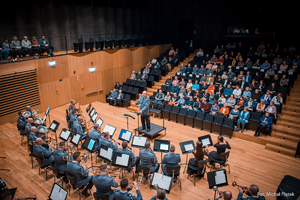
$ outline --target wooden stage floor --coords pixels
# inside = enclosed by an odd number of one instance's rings
[[[231,174],[227,174],[229,185],[218,189],[221,190],[231,190],[235,200],[238,194],[238,189],[230,185],[234,180],[240,185],[258,184],[261,193],[276,192],[278,186],[284,175],[291,175],[300,179],[300,159],[273,152],[265,149],[264,145],[259,144],[232,137],[232,139],[228,139],[229,143],[232,147],[229,160]],[[42,169],[41,175],[38,175],[38,163],[34,160],[34,169],[31,168],[31,161],[27,149],[27,144],[20,145],[20,137],[16,127],[16,123],[11,124],[0,125],[0,132],[1,136],[0,145],[0,156],[6,156],[5,160],[1,159],[0,168],[10,169],[10,172],[0,171],[0,176],[7,184],[9,188],[18,187],[16,197],[28,197],[36,194],[38,198],[43,200],[47,198],[51,190],[53,182],[53,177],[52,172],[48,173],[49,180],[45,182],[45,173]],[[208,184],[206,176],[196,182],[196,186],[187,178],[187,174],[183,174],[184,165],[181,169],[180,178],[182,182],[182,192],[177,184],[172,185],[171,193],[166,197],[169,199],[213,199],[214,192],[208,188]],[[165,121],[165,125],[167,129],[167,134],[162,133],[155,139],[161,139],[170,140],[176,147],[176,153],[180,153],[179,143],[183,141],[192,140],[197,141],[198,137],[208,134],[208,132],[180,124],[173,122]],[[121,113],[131,114],[136,117],[134,113],[130,113],[126,108],[118,108],[102,103],[96,102],[91,104],[96,110],[104,121],[102,130],[107,123],[118,128],[113,139],[117,139],[121,128],[127,129],[127,120]],[[65,112],[69,105],[66,105],[50,110],[51,120],[55,120],[61,123],[58,132],[63,128],[67,128]],[[139,185],[143,199],[149,199],[155,194],[155,190],[149,190],[149,184]],[[137,119],[133,120],[129,118],[129,127],[130,131],[137,127]],[[162,125],[161,119],[151,117],[151,123]],[[78,193],[71,190],[71,196],[66,199],[78,199]],[[218,134],[211,134],[214,143]],[[181,156],[182,163],[186,163],[186,156]],[[132,172],[126,176],[132,182]],[[157,157],[160,163],[161,157],[160,153],[156,153]],[[80,107],[84,112],[87,105]],[[139,149],[135,149],[136,156],[138,156]],[[275,199],[275,197],[266,197],[266,199]],[[83,199],[88,199],[93,200],[92,196]],[[210,151],[214,150],[214,147],[209,147]],[[94,160],[94,165],[100,166]],[[91,192],[95,192],[95,187],[93,187]],[[90,175],[94,174],[90,168]],[[114,179],[119,182],[118,176]],[[84,150],[80,149],[81,152],[87,152]],[[83,114],[87,117],[87,112]],[[40,117],[44,116],[43,112]],[[132,191],[134,195],[136,191]]]

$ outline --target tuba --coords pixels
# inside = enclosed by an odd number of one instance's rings
[[[37,126],[43,125],[43,120],[40,118],[36,118],[35,117],[34,122],[36,125]]]
[[[48,128],[47,130],[46,126],[40,126],[37,128],[39,132],[43,134],[43,133],[47,133],[48,132]],[[38,117],[37,119],[39,119]]]
[[[32,117],[34,118],[38,117],[39,113],[39,111],[37,110],[32,110]]]
[[[27,111],[23,112],[22,116],[26,118],[32,117],[31,116],[31,112],[30,111]]]

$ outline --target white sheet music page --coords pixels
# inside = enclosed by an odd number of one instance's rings
[[[128,166],[129,157],[130,156],[126,154],[122,154],[122,156],[117,156],[116,161],[116,163],[117,165]]]
[[[194,149],[192,144],[186,144],[185,146],[184,144],[185,151],[195,150]]]
[[[67,195],[67,192],[59,187],[57,184],[55,184],[53,190],[51,194],[50,199],[55,200],[65,200]]]
[[[172,180],[172,178],[168,176],[167,176],[157,173],[156,172],[153,180],[152,183],[153,186],[157,184],[159,188],[166,189],[164,190],[169,190],[170,184]]]
[[[78,144],[80,137],[80,136],[81,135],[77,134],[72,138],[72,142],[76,143],[77,144]]]
[[[52,123],[50,127],[50,129],[54,130],[56,128],[56,124],[54,123]]]
[[[134,137],[132,143],[134,145],[140,146],[144,146],[147,140],[147,138],[145,137]]]
[[[92,116],[92,120],[95,121],[97,119],[98,115],[99,114],[95,114]]]
[[[215,180],[215,184],[218,185],[218,184],[222,184],[226,183],[226,178],[223,170],[219,170],[221,171],[216,171]]]
[[[98,124],[100,128],[101,126],[103,122],[103,121],[99,118],[96,123],[97,124]]]
[[[168,150],[169,145],[167,144],[165,144],[161,143],[160,146],[160,150]]]
[[[67,131],[62,131],[61,136],[63,138],[66,140],[69,136],[70,135],[70,131],[66,130]]]
[[[201,140],[203,146],[209,145],[210,143],[210,142],[209,138],[206,138]]]
[[[114,135],[113,134],[115,130],[115,127],[109,126],[111,125],[106,125],[103,131],[104,132],[109,132],[110,135]]]
[[[130,138],[132,133],[129,131],[127,131],[122,134],[122,138],[127,141],[129,141]]]
[[[111,160],[112,156],[112,154],[113,150],[110,148],[109,148],[106,150],[101,148],[100,152],[100,156],[101,156],[109,160]]]

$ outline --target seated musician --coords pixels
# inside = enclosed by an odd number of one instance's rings
[[[33,142],[39,137],[41,137],[44,141],[45,135],[46,134],[41,134],[39,133],[37,128],[34,126],[32,126],[31,129],[31,131],[29,135],[29,141]]]
[[[83,167],[80,163],[81,161],[81,156],[80,152],[75,152],[73,155],[73,161],[68,161],[67,164],[67,168],[66,173],[71,175],[75,177],[76,182],[74,186],[79,188],[82,187],[86,186],[82,192],[82,196],[83,194],[86,198],[87,197],[91,195],[87,192],[93,187],[93,183],[92,181],[93,177],[89,175],[88,165],[86,161],[85,164],[85,170]]]
[[[154,195],[150,200],[169,200],[165,197],[166,195],[166,191],[164,189],[160,188],[159,187],[156,191],[155,197]]]
[[[25,131],[28,138],[28,142],[29,140],[29,135],[31,132],[31,127],[34,126],[34,122],[32,118],[28,118],[27,120],[27,124],[25,126]]]
[[[60,175],[65,175],[67,169],[67,160],[64,160],[63,157],[65,156],[69,156],[69,153],[65,151],[67,151],[67,147],[65,142],[60,142],[59,144],[59,148],[55,149],[53,152],[53,154],[55,162],[54,167],[58,169]],[[66,182],[67,182],[66,176],[64,178],[65,183]]]
[[[70,119],[69,123],[72,128],[74,123],[77,119],[78,115],[78,109],[72,109],[70,112]]]
[[[130,157],[129,166],[128,164],[129,169],[137,165],[138,163],[139,165],[140,159],[140,158],[135,156],[135,154],[133,148],[131,150],[127,149],[130,147],[128,147],[128,143],[127,141],[123,141],[122,144],[122,149],[118,149],[116,152],[129,155]]]
[[[26,111],[30,112],[30,116],[28,117],[32,117],[32,110],[31,106],[27,105],[26,107]]]
[[[120,185],[121,189],[120,190],[118,189],[114,190],[115,199],[118,200],[142,200],[142,196],[140,190],[138,189],[137,182],[134,182],[133,186],[130,187],[129,184],[128,179],[124,179],[120,181]],[[135,188],[137,195],[137,197],[136,197],[132,194],[131,194],[127,191],[129,191],[133,188]]]
[[[239,193],[237,199],[238,200],[265,200],[265,197],[261,195],[259,195],[259,190],[258,186],[257,186],[253,184],[248,188],[246,187],[248,186],[242,186],[244,187],[242,188],[239,188]],[[243,198],[244,189],[242,189],[245,188],[249,189],[248,190],[248,192],[246,194],[250,197]]]
[[[113,200],[114,198],[114,194],[113,189],[110,188],[112,187],[116,188],[118,187],[118,183],[111,177],[108,171],[106,163],[102,165],[100,165],[100,174],[98,175],[94,175],[92,181],[95,186],[97,191],[96,192],[101,195],[109,195],[109,200]]]
[[[24,112],[20,111],[18,113],[19,116],[17,120],[17,125],[19,132],[20,130],[20,135],[26,135],[25,127],[27,123],[26,119],[25,118],[24,116],[23,118],[23,113]]]
[[[213,151],[209,153],[209,163],[210,165],[214,165],[214,161],[212,160],[219,160],[220,158],[220,154],[225,152],[226,148],[231,149],[231,147],[225,138],[222,138],[224,137],[220,135],[219,134],[217,143],[214,144],[214,147],[216,147],[217,151]]]
[[[190,158],[188,166],[192,165],[193,166],[198,167],[198,161],[203,160],[204,160],[204,156],[206,155],[207,156],[209,155],[208,150],[208,148],[204,146],[203,146],[201,141],[197,141],[196,144],[195,150],[192,152],[194,156],[194,158]],[[188,167],[188,172],[189,174],[193,174],[196,172],[191,171],[191,169],[192,168]]]
[[[168,174],[167,171],[167,166],[178,166],[178,163],[182,162],[181,161],[180,155],[178,154],[173,153],[175,152],[175,145],[172,144],[170,145],[169,154],[166,154],[163,158],[161,162],[162,164],[162,171],[165,172],[163,173],[167,175],[171,175],[173,174]]]
[[[160,165],[158,162],[157,158],[155,154],[151,149],[151,145],[150,142],[146,142],[145,145],[145,149],[141,149],[139,152],[140,159],[141,161],[141,165],[144,166],[149,167],[149,173],[158,172]]]
[[[101,134],[99,129],[99,125],[98,124],[94,124],[93,128],[95,128],[89,132],[89,137],[95,141],[95,146],[94,144],[95,151],[98,151],[100,147],[99,145],[99,141],[101,138]]]
[[[42,138],[37,138],[33,147],[33,151],[34,155],[42,160],[43,164],[43,166],[52,164],[54,161],[54,155],[53,157],[51,146],[53,145],[50,143],[48,143],[48,148],[47,148],[42,144],[44,144],[44,140],[43,142]]]
[[[107,147],[112,148],[115,152],[118,148],[118,145],[116,141],[115,140],[115,144],[112,144],[114,143],[110,140],[110,136],[109,132],[103,132],[103,137],[100,138],[99,143],[100,148],[102,144],[103,145]]]
[[[231,191],[227,190],[223,191],[220,191],[220,194],[218,191],[218,193],[215,200],[217,200],[223,197],[224,200],[231,200],[232,199],[232,195]]]
[[[71,100],[71,104],[70,104],[68,109],[70,114],[71,111],[73,111],[71,110],[75,108],[75,104],[76,104],[75,100]]]
[[[87,132],[85,132],[85,128],[83,122],[83,117],[79,116],[76,121],[74,121],[73,125],[73,129],[74,135],[78,134],[81,135],[80,140],[81,140],[85,139],[87,135],[86,136]]]

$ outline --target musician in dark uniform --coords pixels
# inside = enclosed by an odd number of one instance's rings
[[[27,124],[25,126],[25,131],[28,138],[28,142],[29,140],[29,135],[31,132],[31,127],[34,126],[34,122],[32,118],[28,118],[27,120]]]
[[[139,165],[140,158],[135,156],[134,151],[133,149],[129,150],[128,147],[128,143],[127,141],[123,141],[122,144],[122,149],[117,149],[119,150],[115,151],[123,154],[126,154],[130,156],[130,159],[128,167],[131,168],[137,165],[138,163]]]
[[[86,197],[90,196],[90,195],[87,191],[91,189],[93,187],[93,183],[92,181],[93,177],[91,176],[89,176],[88,164],[86,162],[85,165],[86,169],[85,170],[81,164],[80,165],[81,160],[81,156],[80,152],[75,152],[73,155],[73,161],[68,161],[67,165],[67,169],[66,172],[75,177],[76,182],[75,187],[81,187],[86,185],[86,186],[82,192],[82,196],[83,195]]]
[[[99,141],[101,138],[101,133],[99,131],[99,126],[98,124],[94,124],[93,129],[94,127],[94,129],[90,131],[88,136],[95,141],[95,146],[94,144],[95,151],[98,151],[100,147],[99,145]]]
[[[34,126],[32,126],[30,130],[31,130],[29,136],[29,140],[30,142],[34,142],[39,136],[40,138],[40,136],[36,127]]]
[[[173,153],[175,152],[175,145],[172,144],[170,145],[169,154],[166,154],[162,160],[162,172],[163,170],[164,174],[168,175],[172,175],[173,174],[168,174],[167,171],[167,166],[178,166],[178,163],[182,162],[181,161],[180,155],[178,154]]]
[[[86,133],[87,135],[87,132],[85,132],[85,127],[83,125],[83,119],[80,115],[75,122],[73,124],[73,129],[74,135],[79,134],[81,136],[80,139],[81,140],[85,139],[87,137]]]
[[[117,200],[142,200],[142,196],[140,191],[137,186],[137,184],[138,183],[134,182],[133,187],[136,190],[137,196],[133,196],[135,195],[129,193],[128,191],[132,190],[131,189],[129,186],[128,179],[123,179],[122,181],[121,179],[120,185],[121,189],[120,190],[118,189],[114,190],[115,198]]]
[[[70,120],[69,123],[70,127],[74,128],[73,127],[73,125],[76,120],[77,120],[78,114],[78,109],[73,109],[70,111],[70,115],[68,116],[70,116]]]
[[[166,191],[164,189],[160,188],[158,188],[156,192],[155,196],[154,196],[149,200],[169,200],[165,197],[166,195]]]
[[[43,166],[52,164],[54,161],[54,157],[52,153],[51,145],[53,144],[49,143],[48,144],[48,148],[42,145],[44,143],[42,139],[43,138],[37,138],[33,147],[33,151],[34,155],[42,160],[43,164]]]
[[[231,147],[225,138],[222,137],[224,136],[219,135],[218,138],[218,142],[214,144],[214,147],[216,147],[217,151],[214,151],[210,152],[208,157],[210,165],[213,165],[214,164],[213,159],[215,160],[219,160],[220,158],[220,154],[225,152],[226,148],[231,149]]]
[[[75,104],[76,104],[75,100],[71,100],[71,104],[70,104],[68,109],[70,114],[70,112],[71,112],[74,107],[75,109]]]
[[[27,123],[26,119],[27,118],[23,117],[23,113],[24,112],[20,111],[18,112],[19,116],[17,120],[17,125],[19,132],[20,130],[20,135],[26,135],[25,127]]]
[[[150,117],[149,119],[150,111],[150,100],[148,96],[147,95],[147,91],[143,91],[142,95],[139,100],[135,102],[136,105],[140,105],[140,109],[141,110],[137,111],[140,115],[141,113],[142,130],[146,129],[145,126],[145,122],[147,125],[147,132],[151,131],[150,130]]]
[[[151,150],[150,146],[151,146],[150,142],[146,142],[145,145],[145,149],[141,149],[139,153],[141,164],[143,166],[149,167],[149,173],[156,172],[158,172],[160,165],[158,162],[157,158],[154,152],[152,151]],[[146,178],[148,178],[147,176]]]
[[[63,157],[65,156],[69,156],[69,153],[65,151],[67,151],[66,143],[64,142],[60,142],[59,144],[59,148],[55,149],[53,152],[53,154],[55,162],[54,167],[58,169],[60,175],[65,175],[65,173],[67,169],[67,160],[64,160]]]
[[[237,199],[238,200],[265,200],[265,197],[261,195],[259,195],[259,190],[258,186],[257,186],[253,184],[248,188],[248,192],[246,194],[250,197],[243,198],[244,189],[243,188],[239,188],[239,193]],[[244,186],[242,187],[247,188],[247,186]]]
[[[30,117],[34,116],[32,114],[32,110],[31,106],[27,105],[26,107],[26,111],[30,112],[30,116],[28,117]]]
[[[100,174],[98,175],[94,175],[93,179],[93,183],[95,186],[97,190],[96,192],[99,194],[104,195],[109,195],[109,200],[113,200],[114,198],[114,194],[113,189],[110,188],[112,187],[116,188],[118,187],[118,183],[111,177],[108,171],[107,166],[105,163],[104,165],[100,165]]]
[[[116,141],[115,140],[115,144],[114,145],[112,141],[110,141],[110,137],[109,132],[103,132],[103,138],[101,137],[99,141],[99,144],[100,148],[102,144],[103,145],[107,147],[112,148],[115,152],[118,148],[118,145]]]

